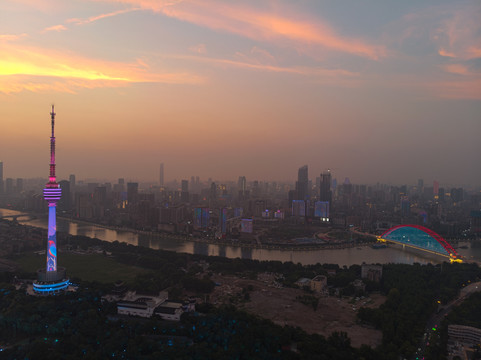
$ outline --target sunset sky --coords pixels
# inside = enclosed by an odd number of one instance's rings
[[[283,1],[161,0],[1,0],[0,7],[0,159],[4,164],[4,177],[48,177],[50,116],[51,103],[56,105],[57,179],[76,173],[77,179],[95,178],[112,180],[122,177],[129,181],[158,180],[159,163],[164,162],[166,180],[200,177],[227,180],[243,175],[249,180],[294,180],[299,167],[307,163],[312,180],[328,167],[339,180],[349,177],[352,183],[374,183],[415,184],[420,177],[427,183],[481,185],[481,1],[346,1],[288,0]]]

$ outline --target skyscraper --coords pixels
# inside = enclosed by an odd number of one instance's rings
[[[329,170],[328,171],[321,174],[320,177],[320,187],[319,200],[324,202],[328,201],[327,202],[331,203],[332,199],[331,186],[331,174]]]
[[[138,184],[137,182],[133,183],[134,182],[131,182],[127,183],[127,200],[129,205],[132,205],[138,202]]]
[[[184,203],[188,203],[189,201],[189,197],[188,180],[182,180],[181,183],[181,201]]]
[[[67,288],[70,282],[66,277],[66,273],[65,268],[58,268],[57,263],[56,221],[56,207],[57,203],[61,197],[61,189],[56,181],[55,168],[55,137],[54,133],[55,117],[54,106],[52,105],[51,119],[50,156],[50,171],[49,180],[44,189],[44,197],[48,204],[49,213],[48,220],[48,240],[47,249],[46,268],[38,270],[38,280],[33,284],[33,288],[36,293],[45,294],[53,294]]]
[[[309,166],[305,165],[298,169],[298,179],[296,183],[296,187],[298,200],[308,200],[309,198],[309,191],[308,186],[309,182],[308,177],[308,167]]]
[[[70,174],[69,179],[70,186],[73,190],[75,188],[76,184],[76,178],[74,174]]]
[[[244,198],[246,194],[247,187],[246,178],[245,176],[239,176],[238,181],[238,193],[240,198]]]
[[[4,162],[0,161],[0,195],[4,194],[3,193],[4,186],[3,181],[3,163]]]
[[[159,181],[161,187],[164,186],[164,163],[160,163]]]

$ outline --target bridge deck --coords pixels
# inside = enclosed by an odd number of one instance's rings
[[[405,246],[417,249],[423,251],[438,255],[440,255],[444,257],[450,258],[450,255],[446,253],[437,252],[430,249],[425,248],[408,243],[403,242],[395,240],[380,238],[379,237],[379,241],[385,242],[389,242]]]

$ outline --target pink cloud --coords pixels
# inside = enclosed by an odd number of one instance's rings
[[[466,6],[456,11],[440,24],[433,39],[440,48],[439,55],[468,60],[481,57],[481,20],[481,7],[479,3],[473,6]]]
[[[457,99],[472,99],[481,100],[481,77],[478,76],[477,78],[468,78],[456,81],[444,81],[434,82],[429,85],[434,93],[438,96],[442,98]]]
[[[207,49],[205,44],[197,44],[199,45],[191,46],[189,49],[191,52],[199,54],[205,54],[207,53]]]
[[[103,19],[135,11],[139,10],[139,8],[133,8],[129,9],[124,9],[108,13],[92,16],[88,18],[84,19],[77,18],[73,18],[66,20],[66,23],[73,23],[77,25],[81,25],[90,23]]]
[[[140,8],[162,13],[167,16],[215,30],[224,31],[232,33],[255,40],[280,43],[297,48],[299,45],[346,53],[373,59],[378,59],[387,55],[384,47],[371,44],[360,39],[345,37],[338,34],[326,23],[318,19],[314,19],[306,15],[302,16],[294,14],[291,9],[285,9],[283,14],[270,13],[247,6],[241,3],[224,2],[211,0],[161,1],[139,0],[109,0],[115,2],[127,3]]]
[[[14,41],[18,40],[23,37],[25,37],[28,35],[25,33],[17,35],[15,34],[0,34],[0,41]]]
[[[243,61],[195,56],[174,55],[169,57],[179,59],[207,63],[218,66],[240,68],[263,71],[282,73],[287,73],[308,76],[335,77],[356,78],[360,74],[341,69],[328,69],[317,67],[303,67],[299,66],[293,67],[285,67],[267,64],[263,64],[259,62],[248,62],[246,57],[242,57]]]
[[[443,67],[445,71],[452,74],[465,75],[473,75],[473,73],[469,71],[468,67],[464,65],[460,64],[447,64],[449,65],[444,65]]]
[[[67,29],[64,25],[60,24],[60,25],[51,26],[46,28],[42,31],[43,33],[47,32],[54,31],[58,32],[67,30]]]

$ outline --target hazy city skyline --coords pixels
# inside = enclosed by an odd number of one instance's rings
[[[415,184],[420,177],[430,187],[434,179],[441,184],[480,184],[481,124],[481,4],[476,1],[387,2],[383,3],[265,2],[175,1],[115,0],[62,2],[51,0],[4,1],[0,5],[0,154],[4,178],[47,177],[49,107],[55,103],[58,179],[66,179],[73,173],[78,179],[93,178],[159,182],[159,163],[165,164],[165,182],[195,177],[216,179],[279,180],[296,181],[298,168],[307,163],[312,181],[329,167],[340,182],[349,177],[352,183],[374,183]]]

